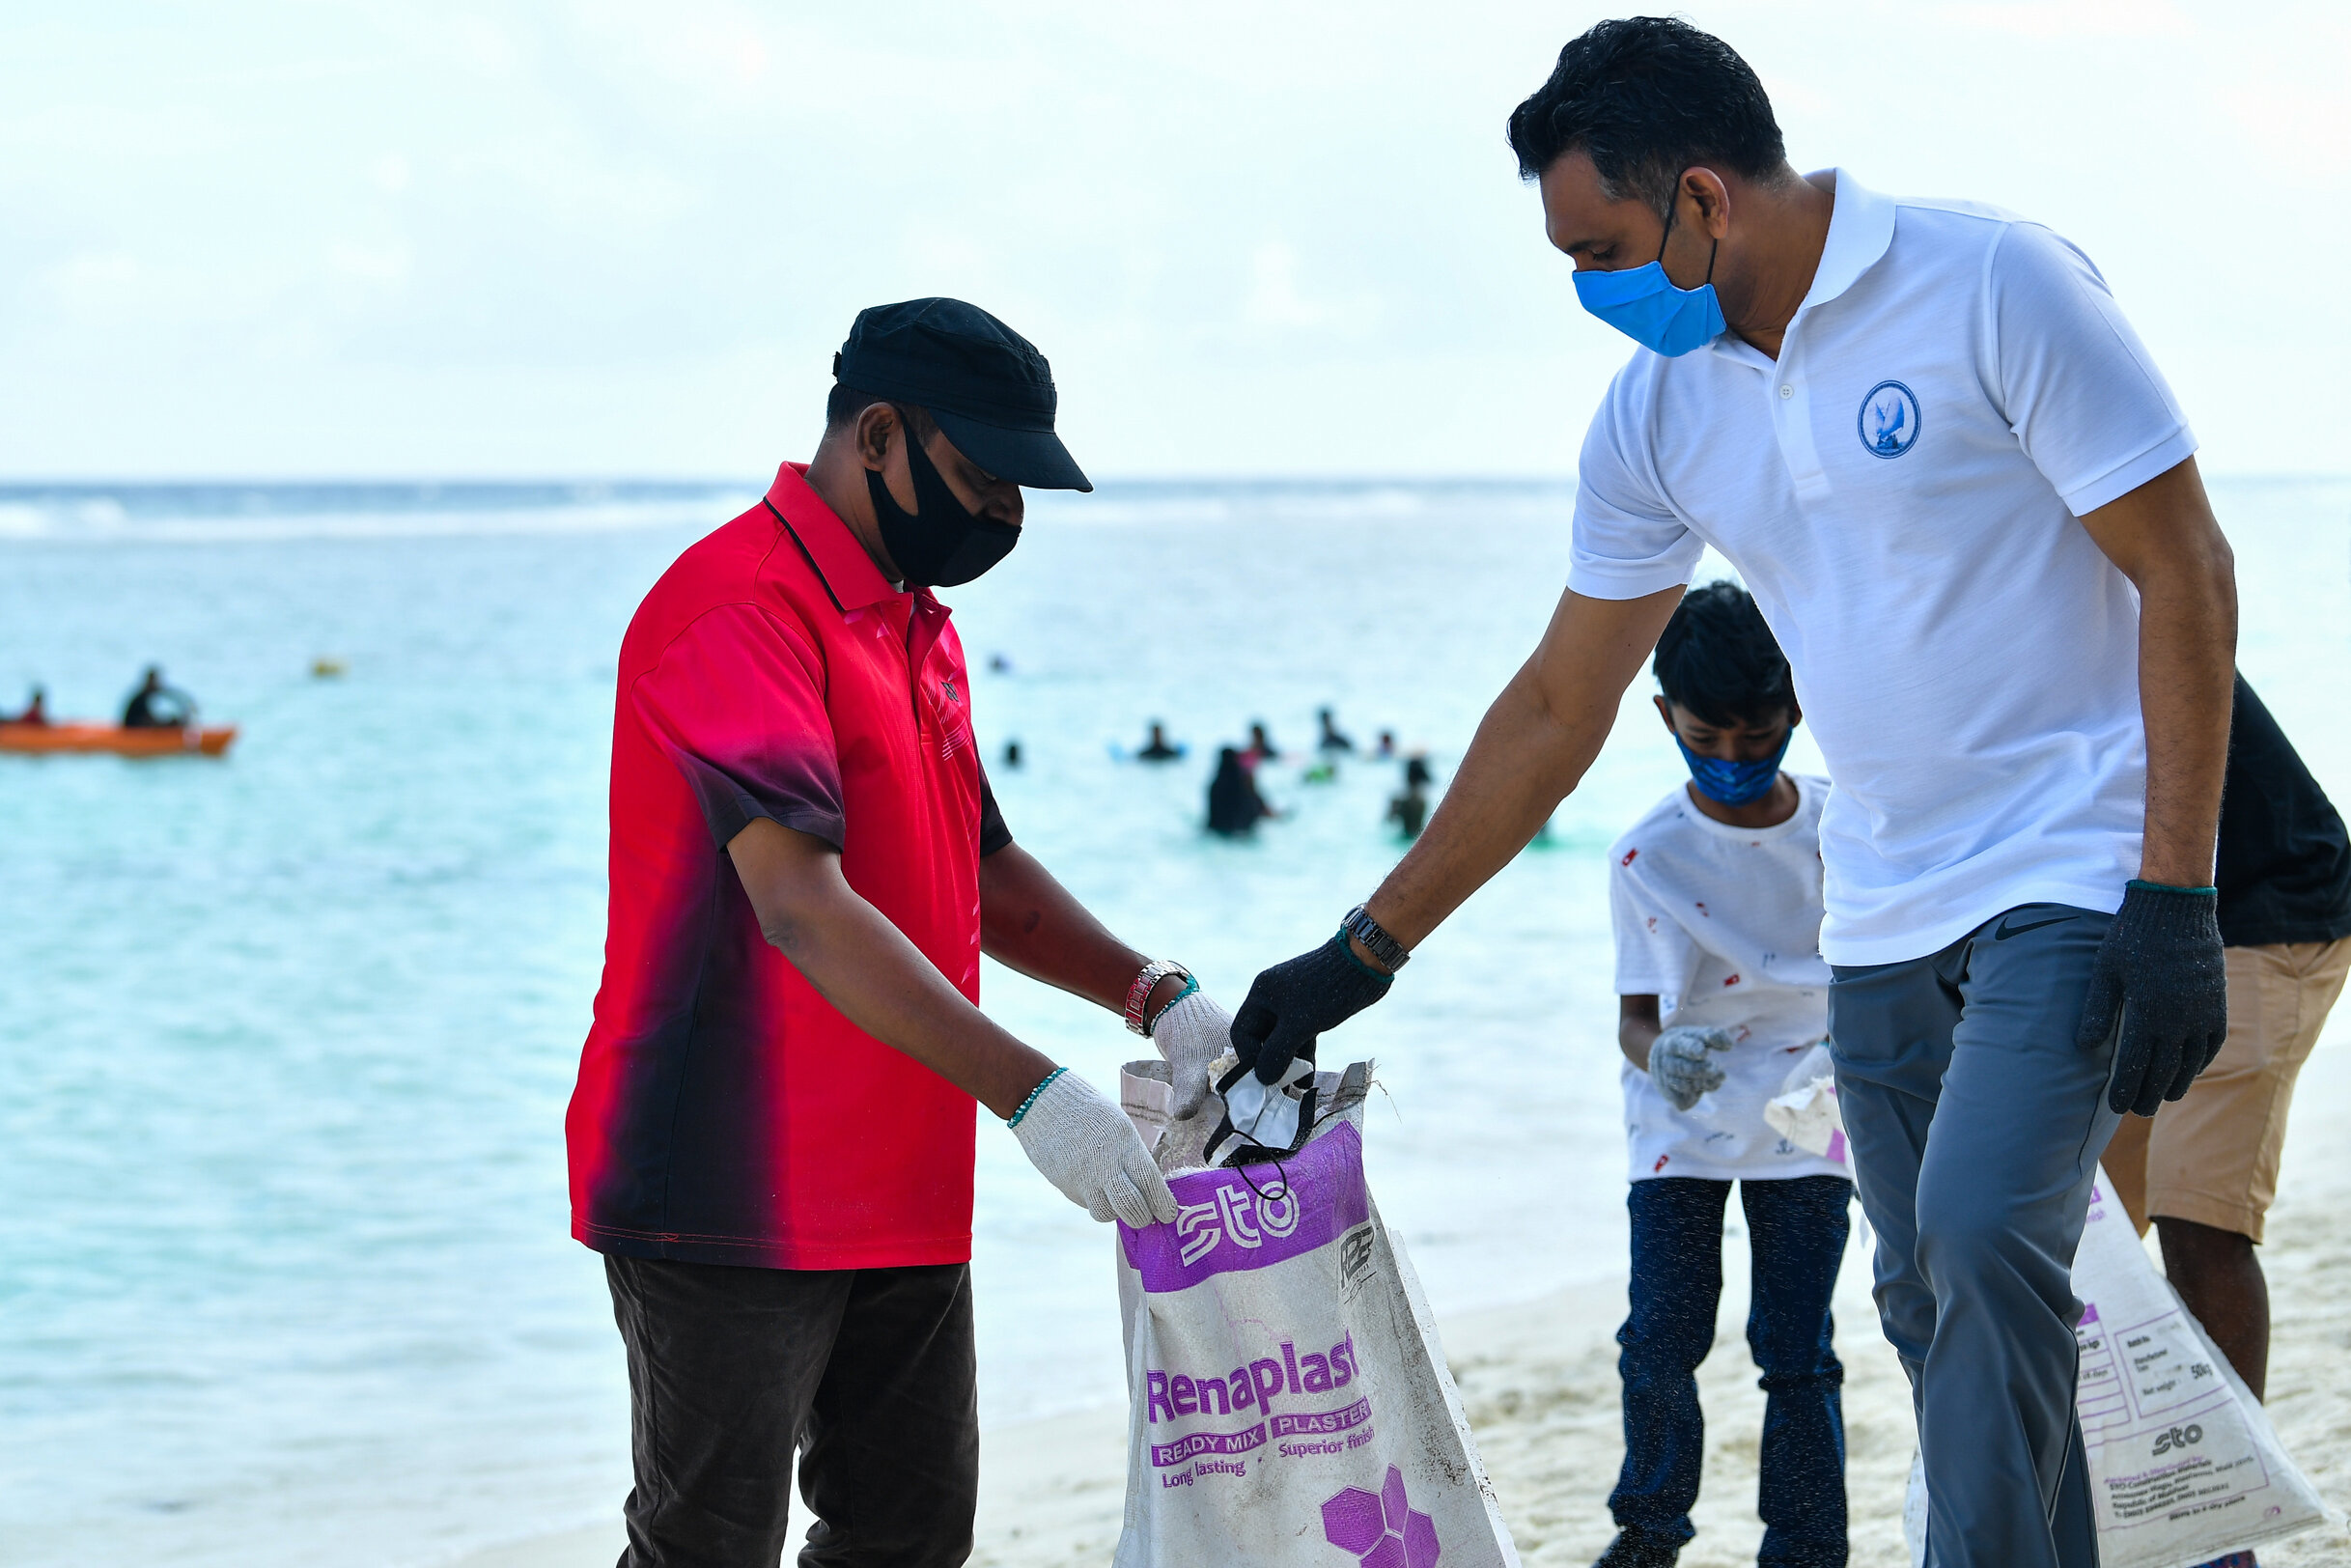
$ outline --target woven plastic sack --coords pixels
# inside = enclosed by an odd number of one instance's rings
[[[2097,1176],[2071,1283],[2085,1308],[2076,1333],[2082,1350],[2076,1399],[2088,1458],[2102,1568],[2186,1568],[2334,1522],[2340,1524],[2282,1447],[2265,1413],[2154,1266],[2102,1168]],[[1904,1522],[1914,1568],[1924,1562],[1925,1495],[1922,1468],[1915,1462]]]
[[[1122,1084],[1122,1101],[1157,1149],[1181,1209],[1174,1223],[1118,1228],[1119,1274],[1130,1384],[1130,1458],[1125,1518],[1114,1568],[1502,1568],[1519,1562],[1443,1361],[1433,1319],[1408,1259],[1383,1226],[1361,1170],[1360,1108],[1369,1064],[1317,1077],[1327,1114],[1302,1149],[1277,1165],[1183,1170],[1216,1113],[1168,1124],[1159,1064],[1136,1064]]]

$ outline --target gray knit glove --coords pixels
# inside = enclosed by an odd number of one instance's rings
[[[1178,1206],[1167,1184],[1126,1113],[1083,1078],[1058,1069],[1009,1124],[1026,1155],[1043,1175],[1098,1221],[1118,1218],[1136,1229],[1177,1218]]]
[[[1175,1101],[1171,1114],[1176,1121],[1187,1121],[1200,1113],[1209,1090],[1209,1064],[1230,1050],[1231,1017],[1204,993],[1194,990],[1167,1007],[1151,1024],[1150,1041],[1171,1068]]]
[[[2095,1048],[2119,1031],[2109,1093],[2111,1109],[2151,1117],[2164,1102],[2179,1100],[2221,1050],[2227,1031],[2225,971],[2215,888],[2185,889],[2133,880],[2095,957],[2076,1042],[2085,1050]]]
[[[1722,1070],[1711,1060],[1711,1054],[1730,1051],[1734,1044],[1731,1034],[1720,1027],[1687,1025],[1665,1029],[1655,1039],[1648,1053],[1647,1072],[1676,1111],[1689,1111],[1702,1097],[1726,1081]]]

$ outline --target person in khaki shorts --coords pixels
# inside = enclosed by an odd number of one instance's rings
[[[2170,1282],[2256,1397],[2264,1394],[2270,1314],[2265,1278],[2255,1251],[2275,1190],[2293,1086],[2351,969],[2351,843],[2344,823],[2242,675],[2237,680],[2217,854],[2218,918],[2225,949],[2228,1028],[2224,1050],[2183,1097],[2149,1118],[2126,1116],[2106,1151],[2105,1167],[2142,1235],[2152,1217]]]

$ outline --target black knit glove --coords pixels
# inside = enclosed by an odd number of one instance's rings
[[[2222,1048],[2227,1027],[2224,949],[2217,922],[2217,893],[2212,889],[2183,889],[2133,880],[2096,955],[2077,1039],[2083,1049],[2094,1048],[2113,1034],[2119,1014],[2120,1035],[2108,1102],[2114,1111],[2151,1117],[2163,1102],[2179,1100]]]
[[[1319,1033],[1342,1022],[1385,994],[1393,981],[1355,957],[1343,933],[1314,950],[1264,970],[1255,978],[1229,1032],[1236,1055],[1243,1065],[1252,1066],[1259,1080],[1269,1084],[1278,1081],[1298,1056],[1313,1062]]]

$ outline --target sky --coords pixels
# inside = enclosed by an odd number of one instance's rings
[[[1001,315],[1052,359],[1067,442],[1096,477],[1565,475],[1625,341],[1583,315],[1501,136],[1506,114],[1604,6],[1242,1],[756,5],[683,0],[490,6],[428,1],[0,4],[0,477],[754,477],[813,447],[832,352],[862,305],[945,293]],[[2282,0],[1930,0],[1725,3],[1678,11],[1738,47],[1770,90],[1798,168],[1841,167],[1876,190],[1990,201],[2050,224],[2088,251],[2172,381],[2219,474],[2344,472],[2351,362],[2351,7]]]

